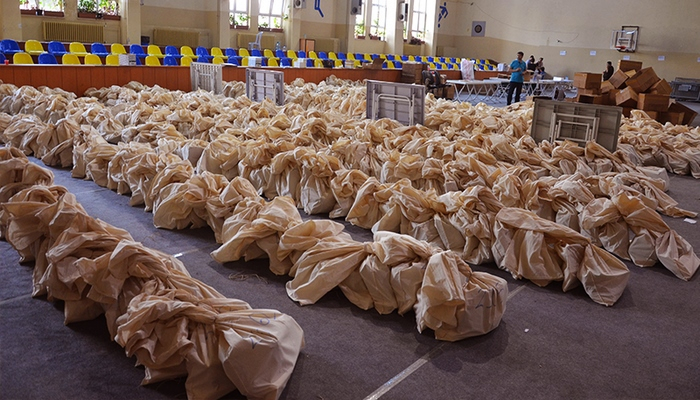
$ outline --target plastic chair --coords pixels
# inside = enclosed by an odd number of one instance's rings
[[[69,52],[72,54],[79,56],[84,56],[88,54],[89,54],[83,44],[79,42],[71,42],[69,46]]]
[[[300,50],[297,53],[297,57],[300,58],[306,58],[306,53],[304,51]]]
[[[159,46],[153,45],[148,45],[147,50],[147,54],[150,56],[154,56],[158,58],[164,58],[165,56],[162,52]]]
[[[395,60],[395,56],[392,54],[386,54],[385,57],[387,61],[393,61]]]
[[[225,62],[224,58],[220,56],[215,56],[212,61],[212,64],[224,64]]]
[[[323,62],[321,59],[315,58],[317,59],[311,59],[307,60],[307,66],[309,66],[309,61],[313,60],[313,65],[311,66],[318,68],[322,68],[324,67]]]
[[[59,57],[67,53],[68,53],[65,48],[64,44],[58,41],[51,41],[48,45],[48,52],[56,57]]]
[[[119,56],[116,54],[111,54],[106,56],[106,60],[105,64],[111,66],[118,66],[119,64]]]
[[[102,61],[101,61],[100,57],[94,54],[88,54],[85,56],[84,63],[86,65],[102,65]]]
[[[225,55],[228,57],[235,56],[233,57],[238,56],[238,55],[235,49],[229,47],[225,49]]]
[[[261,31],[257,33],[256,36],[255,42],[249,42],[248,47],[249,50],[257,49],[260,50],[261,48],[261,41],[263,32]]]
[[[297,58],[297,55],[295,51],[293,50],[287,50],[287,57],[293,59]]]
[[[197,57],[196,62],[201,63],[210,63],[210,59],[206,57],[202,56],[198,56],[198,59]]]
[[[263,56],[267,58],[271,58],[276,56],[275,55],[272,51],[273,50],[268,49],[264,49],[263,52]]]
[[[292,65],[291,58],[288,57],[284,57],[280,59],[280,66],[283,67],[291,67]]]
[[[306,61],[306,66],[307,68],[311,68],[315,66],[315,59],[307,58]],[[322,63],[321,66],[322,68]]]
[[[11,39],[5,39],[1,41],[0,42],[0,52],[4,53],[6,56],[11,55],[13,55],[17,53],[21,53],[22,51],[16,41]]]
[[[286,57],[286,55],[285,51],[281,50],[276,50],[275,53],[275,57],[280,58],[280,59]]]
[[[279,65],[278,59],[274,57],[270,57],[267,62],[268,66],[274,67],[278,67]]]
[[[113,43],[110,48],[111,55],[112,54],[118,55],[121,54],[127,54],[127,52],[125,48],[122,44],[118,43]]]
[[[241,60],[241,66],[248,66],[248,57],[242,57]]]
[[[320,51],[319,53],[318,51],[318,58],[321,59],[329,59],[329,57],[327,53],[325,52]]]
[[[212,47],[210,50],[210,52],[211,56],[216,57],[225,57],[224,53],[222,51],[219,47]]]
[[[327,58],[335,60],[340,58],[336,55],[336,53],[335,52],[331,51],[332,52],[328,52]]]
[[[396,69],[402,69],[402,62],[400,61],[393,61],[394,65]]]
[[[52,56],[54,55],[50,53],[43,53],[39,54],[39,64],[50,65],[54,65],[58,64],[58,61],[56,61],[56,57]]]
[[[210,62],[214,58],[209,53],[205,47],[201,46],[199,46],[198,48],[197,46],[195,53],[198,57],[202,58],[202,57],[206,59],[207,61],[205,62]]]
[[[240,66],[241,64],[241,57],[237,56],[229,56],[227,62],[229,64]]]
[[[176,59],[176,60],[182,57],[182,56],[176,46],[169,45],[165,47],[165,57],[170,56]]]
[[[255,57],[263,57],[263,56],[260,50],[256,49],[252,49],[254,50],[250,50],[250,56]]]
[[[34,64],[32,57],[28,53],[22,52],[17,52],[13,54],[13,64],[21,65]]]
[[[129,48],[129,53],[132,54],[136,55],[136,59],[138,60],[141,58],[145,58],[147,55],[144,51],[142,46],[138,44],[131,44]]]
[[[180,64],[182,66],[190,66],[193,60],[193,58],[188,56],[184,56],[184,54],[181,59]]]
[[[104,45],[104,44],[95,42],[97,43],[92,43],[90,47],[90,53],[91,53],[100,57],[106,57],[109,53]]]
[[[340,68],[344,67],[344,61],[339,59],[336,59],[332,61],[334,61],[335,65],[336,68]]]
[[[315,51],[312,50],[308,52],[308,58],[314,59],[318,59],[320,58]]]
[[[67,53],[69,54],[64,54],[62,57],[62,64],[67,65],[79,65],[81,64],[80,60],[77,55],[72,53]]]
[[[158,57],[154,55],[149,55],[145,57],[145,65],[148,66],[161,66],[160,61]]]
[[[248,50],[244,48],[240,48],[238,52],[238,55],[242,57],[249,57],[250,55],[249,51]]]
[[[178,63],[177,58],[171,55],[166,55],[163,59],[163,65],[168,66],[178,66]]]
[[[180,47],[180,53],[183,57],[185,56],[189,57],[193,59],[196,59],[197,57],[194,53],[191,47],[185,45]]]
[[[345,60],[348,59],[347,55],[345,53],[341,52],[340,51],[337,55],[337,58],[341,60]]]
[[[0,52],[0,64],[4,64],[4,63],[6,59],[3,53]]]
[[[25,52],[31,55],[36,56],[37,56],[45,52],[45,51],[42,45],[39,41],[35,40],[27,40],[25,43]]]

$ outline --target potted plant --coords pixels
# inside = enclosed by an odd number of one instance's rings
[[[77,11],[78,9],[78,18],[97,18],[97,3],[93,0],[78,0]]]
[[[355,38],[358,39],[364,39],[365,35],[365,27],[364,23],[359,23],[361,24],[356,24],[354,30]]]

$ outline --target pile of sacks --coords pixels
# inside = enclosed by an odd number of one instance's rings
[[[478,263],[494,261],[517,277],[533,277],[538,284],[568,279],[565,290],[582,281],[594,300],[611,306],[623,291],[629,272],[612,257],[593,256],[588,243],[629,251],[614,253],[642,265],[641,242],[654,239],[652,259],[666,260],[667,247],[685,256],[682,268],[675,268],[682,279],[690,278],[700,263],[688,244],[666,226],[657,223],[647,235],[627,220],[625,225],[634,235],[617,234],[617,242],[600,240],[592,233],[599,226],[583,226],[581,215],[593,199],[612,199],[620,193],[640,201],[645,210],[675,216],[695,216],[694,212],[679,209],[676,202],[664,193],[668,184],[664,169],[640,165],[661,165],[672,171],[693,171],[698,159],[689,145],[700,136],[697,129],[659,124],[639,114],[622,125],[620,149],[613,154],[592,142],[583,149],[570,143],[535,143],[527,134],[532,114],[531,104],[523,103],[503,109],[426,98],[426,126],[405,127],[391,120],[371,121],[344,115],[329,108],[363,104],[360,85],[334,81],[317,85],[290,85],[287,90],[303,101],[277,106],[268,101],[252,103],[244,97],[232,99],[201,92],[183,93],[133,85],[88,91],[97,98],[79,98],[66,104],[55,124],[0,113],[0,138],[30,154],[47,154],[37,133],[70,126],[73,130],[72,153],[73,175],[132,196],[132,202],[153,210],[155,226],[173,229],[210,225],[223,246],[214,255],[221,261],[259,257],[270,257],[273,272],[289,273],[277,263],[296,264],[279,254],[280,238],[300,221],[298,213],[284,212],[283,222],[268,223],[260,234],[259,211],[268,204],[259,199],[231,200],[240,194],[228,188],[239,177],[251,182],[254,194],[264,196],[287,211],[287,203],[310,214],[327,213],[363,227],[409,235],[441,249],[457,251],[465,262]],[[515,229],[543,233],[545,243],[557,242],[560,247],[582,246],[589,267],[591,259],[603,260],[601,270],[609,283],[604,295],[592,292],[583,274],[573,274],[585,257],[575,257],[551,244],[544,249],[529,248],[528,253],[547,252],[546,257],[532,257],[528,266],[549,274],[523,272],[524,266],[511,265],[502,249],[527,249],[516,242],[512,247],[505,231]],[[517,227],[507,223],[511,209],[530,210],[532,223]],[[0,99],[0,112],[4,104],[30,109],[24,95]],[[556,222],[572,231],[542,232],[549,222]],[[248,246],[229,254],[225,249],[233,238]],[[340,95],[316,102],[314,97],[331,96],[333,86]],[[513,233],[519,242],[527,235]],[[673,236],[675,241],[656,238]]]
[[[139,364],[145,366],[145,384],[186,376],[187,398],[216,399],[236,389],[249,398],[270,399],[278,398],[291,374],[304,343],[303,331],[292,318],[275,310],[253,309],[243,301],[224,297],[214,289],[190,276],[182,263],[175,258],[137,243],[127,232],[89,216],[64,187],[54,186],[52,172],[32,164],[17,148],[3,146],[0,150],[0,233],[19,253],[22,261],[34,261],[32,295],[64,302],[65,323],[90,320],[104,313],[111,337],[125,349],[127,356],[135,355]]]

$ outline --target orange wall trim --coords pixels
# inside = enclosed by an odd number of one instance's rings
[[[98,66],[76,65],[0,65],[0,81],[18,86],[30,85],[35,87],[44,86],[63,89],[82,96],[87,89],[93,87],[100,88],[115,85],[122,86],[133,80],[149,86],[157,85],[172,90],[191,91],[190,67],[180,67],[164,66],[160,67],[132,66]],[[284,71],[286,84],[300,77],[306,82],[319,83],[333,74],[340,79],[359,81],[366,79],[399,82],[401,77],[401,70],[330,69],[324,68],[268,68],[272,70]],[[225,66],[223,72],[223,81],[245,81],[245,67]],[[450,79],[459,79],[459,71],[440,71]]]

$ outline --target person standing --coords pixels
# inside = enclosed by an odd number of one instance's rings
[[[603,71],[603,81],[606,81],[610,79],[614,73],[614,69],[611,61],[607,61],[606,71]]]
[[[519,103],[522,90],[524,80],[523,77],[523,73],[526,69],[526,64],[523,60],[524,53],[520,50],[517,54],[517,59],[513,60],[510,64],[509,69],[511,73],[509,84],[507,90],[507,105],[511,104],[513,96],[513,92],[515,91],[515,101]]]
[[[527,62],[527,70],[535,72],[537,68],[537,64],[535,60],[534,55],[531,55]]]

